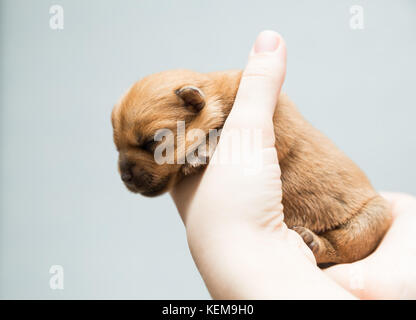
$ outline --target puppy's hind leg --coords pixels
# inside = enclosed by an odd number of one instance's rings
[[[387,202],[378,195],[366,203],[356,215],[344,224],[339,226],[335,229],[327,231],[319,235],[304,227],[294,227],[293,229],[301,235],[307,245],[310,247],[314,254],[318,264],[344,263],[348,263],[362,259],[375,250],[391,223],[391,209]]]
[[[326,261],[330,261],[333,263],[339,260],[338,254],[336,248],[324,237],[318,235],[306,227],[296,226],[292,228],[301,236],[305,243],[312,251],[318,264],[327,263]]]

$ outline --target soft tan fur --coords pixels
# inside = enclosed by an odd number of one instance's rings
[[[352,262],[364,258],[375,249],[389,227],[391,222],[390,208],[384,199],[380,197],[371,185],[364,173],[326,137],[304,119],[286,95],[281,94],[274,117],[276,144],[282,173],[283,201],[286,224],[298,232],[314,253],[319,264]],[[208,133],[209,129],[221,128],[233,105],[241,76],[241,71],[216,72],[203,74],[186,70],[174,70],[151,75],[134,84],[115,107],[112,114],[112,122],[114,130],[114,140],[119,152],[119,168],[129,190],[148,196],[155,196],[167,191],[186,175],[196,172],[204,165],[196,167],[187,163],[159,165],[155,163],[152,152],[156,145],[152,141],[156,129],[168,128],[175,132],[177,121],[182,120],[186,122],[186,129],[199,128]]]

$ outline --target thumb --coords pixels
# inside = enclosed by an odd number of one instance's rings
[[[266,139],[263,139],[263,148],[274,147],[274,139],[273,116],[285,75],[286,67],[286,46],[282,37],[277,33],[273,31],[263,31],[258,36],[249,56],[249,61],[243,73],[233,108],[228,117],[224,127],[225,130],[236,129],[261,129]]]

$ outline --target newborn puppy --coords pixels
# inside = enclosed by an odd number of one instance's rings
[[[326,137],[304,119],[286,95],[282,94],[279,98],[274,117],[276,144],[280,166],[283,191],[284,220],[288,227],[298,232],[314,254],[318,264],[353,262],[369,255],[378,245],[391,223],[390,206],[374,190],[364,173]],[[216,72],[203,74],[186,70],[174,70],[148,76],[133,85],[115,107],[112,113],[112,123],[114,131],[114,139],[119,155],[119,169],[122,179],[129,190],[148,196],[157,196],[169,190],[185,176],[196,172],[207,164],[202,161],[177,161],[173,163],[157,164],[153,153],[160,142],[155,140],[155,132],[159,129],[168,128],[176,135],[178,121],[185,121],[187,131],[196,128],[202,129],[208,136],[209,129],[221,129],[232,107],[241,77],[241,71]],[[178,147],[190,147],[193,141],[187,142],[182,139],[173,148],[175,159],[179,159]]]

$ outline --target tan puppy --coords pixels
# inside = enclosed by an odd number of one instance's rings
[[[284,213],[287,226],[297,231],[313,252],[319,264],[352,262],[364,258],[375,249],[389,227],[391,222],[391,215],[389,206],[377,193],[361,170],[327,138],[304,119],[287,96],[281,94],[274,116],[276,143],[282,175]],[[241,71],[214,72],[205,74],[184,70],[174,70],[151,75],[134,84],[115,107],[112,114],[112,122],[114,130],[114,140],[119,152],[119,168],[122,179],[129,190],[148,196],[155,196],[167,191],[186,175],[194,173],[204,166],[204,163],[188,163],[161,164],[156,163],[153,153],[159,142],[154,140],[155,131],[166,127],[176,134],[177,120],[186,122],[186,131],[195,128],[202,129],[207,135],[209,130],[221,128],[233,105],[241,76]],[[175,156],[178,160],[178,144],[174,146]]]

